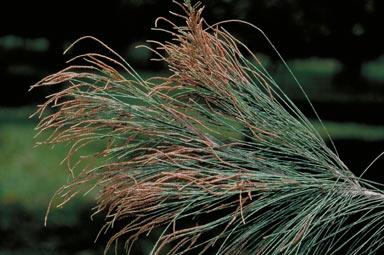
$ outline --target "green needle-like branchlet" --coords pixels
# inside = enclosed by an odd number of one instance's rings
[[[126,245],[128,252],[133,242],[156,227],[163,226],[163,232],[150,254],[158,254],[165,248],[169,254],[204,254],[209,252],[222,255],[247,254],[259,255],[296,254],[377,254],[384,242],[384,193],[363,179],[356,177],[326,144],[309,121],[287,97],[260,62],[246,46],[221,27],[227,22],[210,25],[201,17],[202,9],[187,2],[183,4],[176,2],[184,12],[175,16],[184,20],[185,26],[178,26],[172,21],[162,17],[157,19],[156,24],[163,22],[171,29],[154,28],[171,34],[173,39],[167,42],[154,42],[157,48],[151,49],[168,65],[172,75],[143,80],[123,58],[96,38],[86,36],[75,42],[92,39],[110,51],[109,57],[92,52],[73,58],[71,62],[82,60],[83,65],[75,64],[38,82],[33,88],[65,83],[67,88],[50,96],[36,113],[40,118],[48,107],[55,107],[55,111],[42,119],[37,128],[41,132],[53,129],[53,134],[39,144],[72,143],[67,159],[73,180],[55,194],[63,199],[61,206],[77,194],[98,186],[99,191],[95,213],[106,212],[106,222],[102,231],[111,229],[116,221],[124,222],[125,226],[115,232],[108,245],[107,249],[120,237],[127,233]],[[95,142],[101,150],[91,155],[83,155],[78,162],[70,162],[72,156]]]

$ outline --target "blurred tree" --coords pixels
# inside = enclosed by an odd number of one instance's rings
[[[345,84],[352,87],[361,85],[361,69],[364,62],[377,57],[384,53],[383,45],[384,41],[383,37],[378,36],[378,25],[384,23],[384,2],[379,0],[344,0],[334,1],[330,0],[314,1],[297,0],[265,1],[250,1],[250,6],[246,19],[264,29],[286,58],[293,58],[314,56],[336,58],[343,64],[343,68],[339,74],[337,84]],[[296,51],[286,45],[295,45]]]
[[[10,84],[14,93],[0,98],[3,105],[12,98],[12,104],[32,103],[28,98],[30,94],[21,95],[19,91],[25,91],[28,86],[46,73],[53,72],[52,66],[63,66],[65,59],[60,55],[67,44],[84,35],[93,35],[104,41],[119,52],[124,52],[134,42],[152,39],[165,41],[167,34],[150,31],[157,16],[170,16],[168,11],[172,1],[136,0],[118,0],[103,2],[66,0],[59,5],[55,2],[14,0],[2,3],[0,39],[5,36],[14,35],[23,38],[45,38],[50,44],[45,52],[32,52],[24,48],[7,49],[0,47],[0,72],[4,84]],[[384,2],[379,0],[343,0],[335,1],[327,0],[317,1],[295,0],[244,0],[240,1],[230,0],[211,0],[202,2],[207,7],[204,14],[210,24],[225,19],[242,19],[250,22],[263,29],[286,59],[316,56],[336,58],[341,61],[344,67],[338,76],[337,84],[346,84],[350,86],[358,86],[361,82],[361,68],[363,63],[383,54],[384,39],[378,35],[377,27],[384,22]],[[272,48],[262,39],[260,34],[246,26],[227,25],[229,30],[252,47],[252,50],[273,55]],[[8,70],[14,66],[28,66],[38,69],[39,74],[12,73]],[[146,67],[153,69],[160,67],[152,64]],[[88,49],[95,46],[91,44],[86,46]],[[178,10],[174,5],[170,10]],[[35,66],[38,58],[39,66]]]
[[[168,8],[166,3],[163,7],[150,1],[131,1],[117,0],[105,2],[96,2],[89,0],[80,1],[68,0],[60,4],[41,1],[30,1],[16,0],[14,1],[7,1],[2,4],[0,19],[0,41],[7,41],[7,38],[15,38],[22,43],[11,47],[3,47],[0,43],[0,73],[3,84],[7,85],[7,93],[3,93],[0,97],[0,105],[13,106],[38,102],[44,98],[44,93],[34,94],[28,93],[28,87],[48,73],[56,71],[57,67],[63,67],[68,57],[63,57],[62,53],[69,44],[81,36],[90,35],[97,37],[106,42],[119,52],[122,52],[134,42],[138,40],[153,38],[150,29],[158,15],[163,15],[162,8]],[[38,52],[29,50],[25,45],[26,40],[40,38],[48,41],[48,46],[44,51]],[[98,46],[93,43],[83,45],[89,52],[94,47]],[[31,72],[25,72],[19,67],[27,67]],[[14,72],[10,70],[21,70],[21,72]],[[45,91],[49,94],[53,91]]]
[[[268,35],[279,50],[285,59],[315,57],[335,58],[341,62],[343,67],[337,76],[335,84],[344,85],[351,87],[358,87],[362,85],[361,70],[364,62],[378,57],[384,53],[384,38],[378,35],[378,24],[384,24],[384,2],[379,0],[341,0],[337,1],[327,0],[317,1],[295,0],[260,0],[256,1],[248,0],[237,1],[233,0],[213,0],[204,2],[207,7],[204,14],[210,22],[233,18],[242,19],[252,23],[259,27]],[[267,43],[261,43],[260,34],[251,30],[245,26],[235,26],[234,30],[236,35],[246,35],[240,39],[252,46],[252,49],[266,53],[274,57],[275,54]]]
[[[384,53],[384,38],[378,35],[378,24],[384,24],[384,2],[379,0],[341,0],[337,1],[327,0],[317,1],[295,0],[260,0],[256,1],[248,0],[237,1],[231,0],[215,0],[205,3],[207,7],[205,13],[208,21],[215,21],[236,18],[245,20],[259,27],[268,35],[279,50],[285,59],[315,57],[337,58],[342,64],[343,68],[337,76],[337,84],[353,87],[362,85],[361,72],[363,62],[376,58]],[[236,33],[247,37],[241,39],[251,45],[254,50],[261,51],[274,57],[275,54],[267,43],[261,43],[260,34],[253,32],[245,26],[235,26]]]

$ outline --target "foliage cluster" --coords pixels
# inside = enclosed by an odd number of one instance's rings
[[[133,242],[161,225],[164,229],[150,254],[158,254],[170,243],[168,254],[202,254],[212,250],[219,254],[336,254],[341,251],[347,254],[376,254],[384,243],[384,193],[369,182],[353,174],[327,145],[310,122],[283,92],[247,46],[226,31],[223,25],[230,22],[247,23],[239,20],[225,21],[210,25],[201,17],[203,8],[185,1],[184,5],[175,1],[183,9],[183,14],[171,13],[187,24],[181,26],[161,16],[155,23],[165,22],[171,29],[154,28],[172,35],[172,41],[161,42],[151,41],[158,47],[152,51],[168,64],[171,75],[144,80],[121,56],[97,39],[89,36],[81,38],[69,47],[90,38],[109,50],[111,56],[94,53],[86,53],[73,58],[70,63],[82,59],[84,64],[74,64],[55,74],[47,76],[32,88],[67,83],[68,87],[50,96],[35,114],[41,116],[50,105],[58,110],[43,118],[37,127],[40,131],[53,130],[52,134],[40,144],[72,143],[71,148],[66,158],[73,180],[57,191],[56,195],[63,197],[62,206],[78,194],[99,187],[98,205],[94,213],[107,212],[106,222],[100,233],[110,230],[118,222],[125,221],[126,225],[114,233],[107,248],[124,235],[128,252]],[[97,153],[82,156],[77,162],[71,162],[72,155],[93,143],[101,141],[105,144]],[[251,54],[255,60],[251,61],[244,54]],[[81,163],[81,172],[75,171]]]

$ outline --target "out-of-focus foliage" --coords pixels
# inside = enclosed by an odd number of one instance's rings
[[[69,0],[59,4],[40,1],[4,1],[1,8],[4,14],[0,16],[0,73],[3,83],[7,86],[9,93],[0,97],[2,105],[18,105],[42,100],[38,95],[20,93],[32,83],[47,74],[57,70],[54,66],[63,67],[63,59],[61,54],[66,46],[80,36],[89,35],[95,36],[111,45],[118,53],[129,53],[130,46],[146,39],[164,40],[168,38],[150,30],[154,25],[155,17],[168,15],[168,10],[175,10],[171,1],[137,0],[119,0],[106,2],[82,1]],[[207,19],[211,24],[219,20],[236,18],[245,20],[258,26],[267,33],[286,59],[318,56],[338,59],[342,64],[339,80],[335,83],[352,87],[365,85],[360,76],[362,64],[383,54],[384,40],[379,35],[378,25],[384,23],[384,3],[379,0],[342,0],[336,1],[326,0],[322,1],[288,0],[279,1],[271,0],[244,0],[240,1],[228,0],[211,0],[203,2]],[[258,35],[244,26],[232,26],[225,26],[252,47],[253,51],[263,52],[276,58],[268,45],[260,40]],[[130,62],[135,62],[135,66],[157,70],[164,67],[150,61],[146,58],[129,58]],[[96,48],[94,44],[83,45],[90,49]],[[24,19],[28,22],[18,22]]]

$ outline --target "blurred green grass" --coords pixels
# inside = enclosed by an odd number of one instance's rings
[[[383,82],[384,80],[384,56],[382,56],[374,60],[367,62],[363,67],[363,74],[371,79],[376,81]]]
[[[297,78],[306,93],[313,102],[320,102],[324,103],[331,102],[343,103],[360,102],[368,103],[375,102],[384,102],[384,56],[363,64],[362,69],[362,80],[356,84],[340,85],[338,80],[335,80],[335,75],[342,69],[342,65],[336,59],[319,58],[315,57],[304,59],[289,60],[287,63]],[[280,61],[274,62],[267,56],[261,54],[257,55],[265,67],[271,74],[285,93],[293,100],[306,100],[292,77],[284,65]]]
[[[356,140],[373,141],[384,140],[384,126],[376,126],[357,123],[348,122],[342,123],[331,121],[325,121],[324,124],[328,132],[333,140],[342,139]],[[314,126],[319,132],[321,136],[325,139],[327,139],[326,131],[322,128],[321,123],[317,120],[313,120],[311,121]]]
[[[34,107],[21,107],[23,108],[5,109],[0,109],[0,200],[4,203],[20,203],[27,207],[46,207],[51,197],[57,189],[67,181],[69,174],[66,164],[59,165],[65,156],[70,147],[68,146],[56,146],[53,150],[48,146],[41,146],[33,149],[35,141],[33,138],[36,133],[33,129],[37,123],[36,119],[28,119],[28,116],[34,111]],[[380,140],[384,140],[384,127],[380,126],[374,126],[352,123],[323,122],[333,139],[357,139],[371,141]],[[321,135],[327,136],[318,121],[313,121],[314,126],[318,129]],[[93,150],[90,147],[86,153],[90,153]],[[86,197],[83,199],[90,199],[90,197]]]
[[[37,118],[30,119],[28,118],[37,108],[30,106],[18,108],[0,108],[0,203],[20,203],[28,207],[46,207],[51,197],[60,186],[67,182],[69,175],[66,163],[59,165],[71,147],[63,145],[56,146],[54,150],[47,146],[33,148],[35,143],[33,138],[36,133],[34,128],[38,122]],[[342,68],[335,60],[312,58],[306,60],[295,60],[288,63],[302,84],[310,99],[323,102],[332,101],[350,103],[356,100],[369,102],[372,97],[379,98],[371,93],[353,94],[343,91],[336,91],[332,85],[332,76]],[[352,139],[370,141],[384,140],[384,127],[352,123],[323,122],[333,139]],[[282,66],[274,63],[266,56],[260,55],[261,60],[274,77],[277,76],[277,82],[292,99],[303,99],[302,95],[290,75]],[[376,81],[384,82],[384,56],[365,65],[363,69],[363,76]],[[145,78],[161,75],[161,73],[149,72],[138,72]],[[326,133],[321,127],[319,121],[312,121],[322,136],[326,137]],[[38,140],[42,140],[48,133],[42,135]],[[90,148],[86,153],[91,153],[94,148]],[[383,100],[384,95],[380,95]],[[84,198],[89,201],[89,197]]]
[[[70,147],[63,145],[58,145],[53,149],[48,146],[41,146],[34,148],[35,142],[42,139],[49,134],[43,134],[37,139],[32,138],[38,133],[34,129],[37,123],[36,119],[32,120],[28,118],[36,108],[30,107],[21,107],[23,108],[4,109],[0,109],[0,201],[7,203],[21,203],[28,208],[35,207],[46,207],[51,197],[58,188],[66,182],[70,176],[66,163],[60,165]]]

